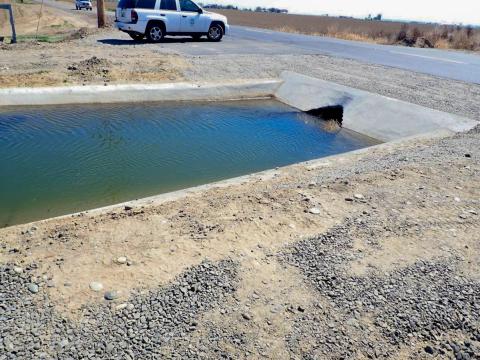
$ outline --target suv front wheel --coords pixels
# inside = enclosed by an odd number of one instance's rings
[[[164,29],[162,25],[158,23],[154,23],[148,25],[146,33],[147,39],[152,42],[159,42],[163,40],[165,34],[164,33]]]
[[[215,23],[211,25],[207,34],[207,36],[210,41],[219,42],[223,38],[224,32],[224,31],[221,25],[216,23]]]

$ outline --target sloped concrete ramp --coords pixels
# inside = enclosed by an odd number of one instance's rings
[[[334,106],[343,106],[343,126],[347,128],[383,141],[388,141],[441,130],[449,130],[455,132],[465,131],[474,127],[479,123],[470,119],[420,106],[326,81],[302,75],[292,72],[284,72],[281,76],[283,82],[275,94],[277,99],[287,104],[303,111],[309,111],[315,109]]]

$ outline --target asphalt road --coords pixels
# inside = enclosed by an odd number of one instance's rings
[[[433,49],[423,49],[395,46],[379,45],[324,37],[293,34],[236,26],[232,28],[231,41],[239,40],[243,41],[247,40],[254,43],[257,49],[261,43],[266,44],[270,47],[274,44],[287,48],[285,53],[294,54],[321,54],[350,59],[358,60],[363,62],[394,67],[468,82],[480,84],[480,55],[464,52]]]
[[[466,52],[434,49],[423,49],[394,46],[381,45],[323,37],[286,33],[261,29],[238,26],[231,26],[231,32],[221,43],[195,42],[183,39],[168,39],[161,47],[165,50],[170,50],[177,53],[188,55],[254,54],[291,54],[318,54],[357,60],[362,62],[399,68],[416,72],[473,83],[480,84],[480,55]],[[79,11],[73,10],[73,4],[51,0],[43,0],[46,5],[69,11],[87,15],[85,11]],[[107,37],[99,41],[108,44],[125,44],[131,40],[119,32],[117,38]],[[95,12],[89,12],[89,16],[95,15]],[[109,17],[114,13],[108,12]]]

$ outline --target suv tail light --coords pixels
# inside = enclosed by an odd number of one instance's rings
[[[138,19],[138,15],[136,11],[135,10],[131,10],[131,23],[135,23],[133,24],[137,23]]]

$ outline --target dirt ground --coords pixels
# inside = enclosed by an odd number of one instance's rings
[[[118,36],[118,32],[109,27],[103,30],[96,29],[96,16],[86,11],[71,12],[47,6],[43,7],[39,30],[41,41],[34,41],[40,8],[40,4],[28,3],[22,4],[13,3],[19,43],[14,45],[0,44],[0,87],[22,87],[122,83],[177,81],[182,79],[182,71],[187,63],[179,56],[154,54],[151,50],[137,49],[132,53],[130,46],[122,49],[98,46],[95,42],[86,42],[81,40],[91,37],[113,32]],[[0,34],[10,35],[9,23],[1,21]],[[7,16],[2,11],[1,16]]]
[[[384,144],[372,149],[283,168],[223,187],[214,187],[161,203],[118,208],[100,213],[88,213],[0,229],[0,319],[0,358],[114,358],[259,358],[280,359],[303,358],[480,358],[480,240],[480,157],[480,133],[478,128],[468,133]],[[221,65],[205,57],[183,57],[148,46],[104,46],[96,40],[113,30],[107,29],[61,43],[24,43],[0,48],[0,87],[122,83],[191,80],[224,80],[243,70],[239,77],[262,78],[275,76],[284,68],[304,66],[316,76],[478,119],[480,86],[396,70],[378,67],[319,56],[295,58],[268,56],[261,63],[244,57],[223,57]],[[102,283],[102,291],[92,291],[92,283]]]
[[[0,50],[0,83],[2,87],[64,86],[69,85],[123,83],[179,81],[183,79],[182,70],[187,66],[185,60],[178,56],[166,54],[153,54],[151,50],[138,48],[133,53],[128,47],[121,49],[110,47],[103,48],[82,42],[81,38],[92,35],[91,31],[80,32],[80,39],[51,43],[28,42],[17,44],[12,48],[8,46]],[[97,34],[102,31],[93,31]]]

